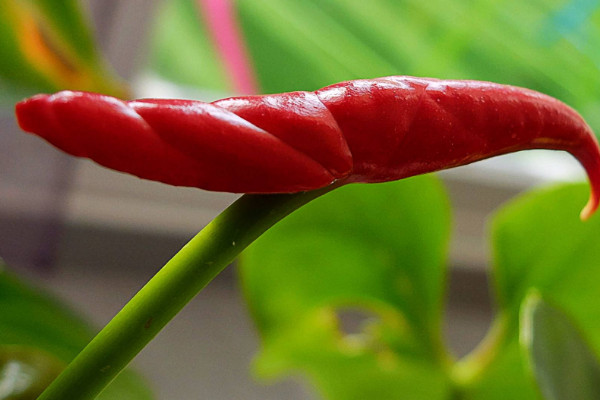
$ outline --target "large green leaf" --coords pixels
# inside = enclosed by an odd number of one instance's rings
[[[519,309],[527,293],[533,288],[565,309],[589,335],[592,346],[596,349],[600,348],[600,299],[597,295],[596,283],[600,278],[600,219],[597,215],[585,222],[579,220],[578,215],[590,190],[584,185],[565,185],[530,193],[510,203],[497,213],[492,222],[492,236],[495,261],[493,275],[494,288],[498,304],[498,319],[500,328],[490,338],[494,345],[482,350],[478,357],[486,359],[484,369],[478,372],[478,377],[468,384],[468,390],[475,399],[505,399],[500,387],[519,388],[510,398],[517,399],[536,399],[536,392],[518,349]],[[476,363],[471,363],[470,367],[477,369]]]
[[[124,87],[113,75],[96,49],[90,29],[77,0],[54,1],[46,0],[5,0],[0,3],[0,34],[2,38],[0,42],[0,87],[2,91],[0,98],[1,102],[13,101],[24,93],[29,94],[41,91],[55,91],[61,89],[84,90],[101,92],[118,96],[124,96],[126,91]]]
[[[0,267],[0,399],[35,399],[39,393],[60,371],[92,338],[92,331],[89,326],[64,306],[38,289],[31,288],[18,280],[3,267]],[[153,398],[143,381],[135,374],[130,371],[125,371],[102,393],[99,399],[112,400],[137,400]],[[2,388],[13,388],[16,397],[2,397]]]
[[[594,400],[600,398],[600,364],[598,359],[587,343],[578,327],[574,323],[563,311],[544,301],[537,293],[533,292],[526,298],[522,313],[521,338],[524,349],[531,363],[531,367],[541,392],[546,400]]]
[[[310,380],[317,382],[323,393],[330,399],[393,399],[410,398],[445,399],[449,389],[445,369],[448,359],[441,343],[440,325],[445,276],[444,260],[449,232],[449,206],[440,183],[431,175],[392,183],[373,185],[350,185],[336,190],[300,209],[260,238],[243,256],[241,262],[244,289],[253,315],[261,333],[263,349],[257,361],[257,371],[266,377],[303,370]]]
[[[443,192],[437,190],[428,176],[397,183],[343,188],[307,206],[276,227],[246,253],[242,260],[242,278],[252,312],[261,333],[263,347],[257,362],[257,370],[268,377],[302,370],[330,399],[381,398],[499,400],[536,400],[538,392],[530,376],[518,342],[519,308],[532,287],[562,306],[584,331],[594,349],[600,348],[600,305],[596,285],[600,277],[600,217],[595,216],[584,223],[577,218],[590,190],[584,185],[568,185],[532,192],[508,204],[495,215],[492,224],[494,256],[494,289],[498,305],[496,320],[486,340],[470,355],[453,366],[446,360],[438,338],[444,273],[441,268],[448,221]],[[348,320],[362,323],[348,328]]]
[[[577,217],[589,194],[588,185],[566,185],[529,194],[503,209],[496,216],[493,222],[493,236],[495,259],[494,275],[496,292],[500,306],[515,322],[518,316],[519,308],[529,288],[534,287],[543,295],[555,300],[578,320],[586,331],[595,332],[592,338],[593,344],[596,348],[600,348],[600,299],[596,294],[596,283],[600,278],[600,218],[596,215],[588,221],[583,222]]]

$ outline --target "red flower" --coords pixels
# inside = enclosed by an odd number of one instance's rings
[[[478,81],[452,81],[407,77],[387,77],[378,79],[343,82],[312,92],[295,92],[272,95],[230,98],[210,103],[185,100],[140,100],[128,102],[97,94],[65,91],[52,95],[36,96],[17,104],[17,116],[22,129],[38,135],[72,155],[90,158],[107,167],[164,183],[220,191],[251,193],[283,193],[317,189],[335,182],[378,182],[394,180],[465,164],[500,154],[534,148],[566,150],[578,159],[587,171],[592,187],[591,199],[581,215],[586,219],[598,208],[600,188],[600,152],[594,134],[577,112],[554,98],[526,89]]]

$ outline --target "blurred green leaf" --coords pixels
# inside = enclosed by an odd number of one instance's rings
[[[337,81],[382,75],[393,75],[398,73],[396,67],[380,55],[344,24],[342,19],[327,13],[318,5],[310,1],[298,2],[291,0],[268,1],[237,0],[242,25],[247,36],[247,43],[252,54],[256,73],[265,92],[273,92],[314,89]],[[345,13],[345,8],[341,8],[341,12]]]
[[[172,0],[164,3],[159,11],[152,38],[150,61],[153,68],[158,73],[174,82],[189,86],[195,86],[218,91],[229,91],[228,83],[223,71],[223,65],[209,38],[199,10],[190,0]]]
[[[389,75],[410,75],[460,79],[478,79],[523,86],[555,96],[579,110],[595,129],[600,132],[599,100],[600,84],[600,6],[597,2],[582,0],[558,0],[527,2],[516,0],[474,0],[459,2],[448,0],[369,0],[234,0],[254,68],[263,92],[272,93],[296,90],[311,90],[340,81]],[[191,0],[177,0],[168,5],[169,11],[159,15],[152,67],[173,81],[211,88],[226,89],[228,79],[221,70],[219,55],[213,49]]]
[[[535,288],[544,296],[560,304],[590,336],[594,348],[600,348],[600,299],[597,295],[596,283],[600,277],[600,219],[597,215],[584,223],[577,217],[589,193],[588,185],[565,185],[557,187],[531,192],[508,204],[495,215],[492,222],[492,236],[494,255],[493,283],[499,310],[500,330],[492,336],[493,346],[484,350],[470,361],[469,368],[476,368],[477,358],[487,357],[485,368],[476,379],[469,383],[469,391],[479,399],[501,399],[505,396],[498,381],[508,388],[519,388],[510,398],[517,399],[534,399],[536,390],[528,376],[525,364],[518,354],[519,309],[530,289]]]
[[[445,276],[444,262],[449,232],[449,206],[442,187],[434,177],[426,176],[392,183],[373,185],[350,185],[339,189],[307,205],[270,230],[244,254],[241,260],[243,283],[250,308],[261,333],[263,349],[256,365],[260,375],[270,377],[303,370],[309,379],[317,383],[328,399],[391,399],[410,398],[445,399],[449,389],[445,370],[448,360],[441,342],[440,326]]]
[[[23,376],[36,377],[26,389],[24,397],[15,397],[15,399],[33,399],[37,397],[34,392],[40,390],[91,340],[93,332],[88,325],[60,303],[37,289],[32,288],[21,282],[0,265],[0,399],[5,399],[1,395],[3,387],[13,387],[13,383],[6,381],[15,375],[6,374],[6,368]],[[152,399],[153,397],[140,377],[130,371],[125,371],[102,393],[99,399],[114,400],[127,400]]]
[[[536,390],[529,376],[520,351],[517,337],[511,335],[509,339],[503,338],[492,345],[489,349],[489,353],[484,355],[483,359],[479,359],[479,365],[475,364],[470,365],[475,368],[475,374],[465,381],[459,380],[462,384],[460,393],[463,399],[474,400],[504,400],[508,398],[512,400],[539,400]],[[472,355],[482,355],[475,351]],[[489,360],[484,359],[487,355]]]
[[[587,334],[594,350],[600,347],[600,299],[595,286],[600,279],[600,217],[595,216],[584,223],[577,218],[589,192],[587,185],[568,185],[532,192],[508,204],[495,215],[491,225],[495,260],[493,277],[498,306],[496,321],[487,338],[474,352],[450,368],[439,338],[439,326],[444,280],[443,260],[448,220],[444,193],[434,187],[430,176],[382,185],[345,187],[306,206],[269,232],[242,257],[242,277],[250,308],[262,336],[262,349],[256,364],[258,372],[269,377],[301,371],[320,388],[327,399],[370,398],[392,399],[399,398],[457,398],[473,400],[535,400],[538,392],[530,377],[518,343],[519,311],[526,294],[533,288],[560,304]],[[419,378],[426,375],[432,380],[429,384]],[[435,392],[422,393],[424,385]],[[408,381],[415,385],[399,386]]]
[[[495,289],[500,306],[515,322],[518,317],[519,307],[530,287],[536,287],[542,295],[556,301],[578,320],[586,332],[594,332],[592,340],[594,346],[600,349],[600,298],[595,294],[596,288],[595,284],[600,278],[600,217],[596,215],[586,222],[582,222],[577,216],[586,201],[590,191],[586,184],[579,185],[566,185],[531,193],[508,205],[495,216],[492,227],[495,261],[494,275]]]
[[[31,12],[39,15],[39,18],[44,20],[49,30],[48,34],[53,35],[67,47],[66,51],[71,51],[77,54],[77,56],[89,63],[94,63],[99,61],[99,56],[96,50],[96,46],[88,22],[84,17],[79,0],[64,0],[58,3],[53,0],[22,0],[23,4],[28,4],[31,8]]]
[[[62,89],[97,91],[122,97],[126,95],[126,89],[113,75],[97,51],[88,24],[83,15],[78,0],[55,1],[45,0],[5,0],[0,3],[0,35],[4,38],[0,42],[0,85],[3,91],[2,96],[3,101],[12,100],[25,92],[29,94],[41,91],[54,91]]]
[[[53,356],[38,349],[20,346],[2,346],[0,349],[0,399],[5,400],[32,400],[36,399],[43,389],[49,385],[65,366],[65,364]]]
[[[530,361],[531,367],[541,392],[546,400],[594,400],[600,398],[600,363],[575,324],[564,312],[543,300],[538,293],[533,292],[528,295],[523,306],[521,321],[521,342]]]

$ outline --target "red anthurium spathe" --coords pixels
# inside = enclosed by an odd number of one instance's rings
[[[38,95],[17,104],[17,116],[22,129],[39,135],[57,147],[73,155],[89,158],[107,167],[149,179],[180,186],[190,186],[210,190],[243,193],[289,193],[317,189],[336,182],[384,182],[462,165],[501,154],[535,148],[569,151],[586,169],[592,188],[590,199],[582,213],[583,219],[588,217],[598,208],[600,188],[600,153],[594,133],[577,112],[556,99],[528,89],[477,81],[453,81],[400,76],[344,82],[312,92],[295,92],[271,95],[229,98],[211,103],[187,100],[165,100],[151,99],[124,101],[98,94],[65,91],[52,95]]]

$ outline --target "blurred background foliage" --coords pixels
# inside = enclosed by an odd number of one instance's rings
[[[597,95],[600,90],[600,7],[596,0],[471,0],[458,3],[446,0],[374,0],[367,2],[358,0],[236,0],[231,2],[249,57],[249,63],[258,81],[260,92],[269,93],[297,90],[311,90],[343,80],[392,75],[428,76],[442,78],[486,80],[527,87],[555,96],[579,110],[597,131],[600,126],[600,102]],[[96,91],[126,97],[123,83],[118,81],[94,44],[92,32],[77,0],[55,2],[47,0],[5,0],[0,3],[0,89],[3,97],[15,92],[20,95],[65,88]],[[150,44],[147,68],[176,83],[233,94],[235,90],[224,68],[222,56],[215,47],[207,20],[207,9],[200,6],[202,0],[169,0],[160,3]]]
[[[5,265],[0,260],[0,400],[35,400],[43,390],[60,372],[68,362],[74,358],[93,337],[95,331],[75,313],[38,287],[29,287],[8,271]],[[132,371],[127,369],[113,381],[97,399],[102,400],[150,400],[154,398],[145,381]]]
[[[530,367],[539,385],[540,392],[545,399],[552,400],[591,399],[600,398],[600,363],[598,358],[590,349],[587,333],[582,331],[575,321],[563,310],[552,303],[544,300],[536,290],[531,290],[525,300],[521,314],[521,342],[527,356]]]
[[[118,80],[112,73],[106,62],[97,50],[89,23],[83,14],[78,0],[67,0],[58,2],[49,0],[3,0],[0,4],[0,34],[2,38],[0,42],[0,102],[9,104],[22,97],[43,91],[50,92],[68,88],[72,89],[101,92],[122,97],[126,94],[124,83]]]
[[[600,4],[595,0],[471,0],[458,2],[446,0],[304,0],[236,0],[234,4],[253,67],[262,92],[271,93],[296,90],[313,90],[339,81],[390,75],[409,75],[456,79],[486,80],[527,87],[555,96],[579,110],[596,130],[600,130]],[[163,3],[152,42],[151,67],[170,80],[184,84],[231,92],[227,77],[223,75],[220,57],[207,38],[206,15],[189,0],[174,0]]]
[[[548,400],[570,398],[563,395],[576,386],[580,395],[572,399],[593,400],[598,392],[598,353],[600,349],[600,304],[596,288],[600,275],[600,216],[583,223],[576,217],[588,194],[586,185],[565,185],[531,192],[513,201],[494,214],[491,222],[492,272],[490,278],[497,312],[486,338],[472,352],[457,360],[444,342],[441,329],[446,287],[450,210],[442,186],[430,175],[383,184],[346,186],[308,204],[264,234],[241,257],[242,284],[253,317],[261,335],[262,348],[254,366],[258,376],[268,379],[297,374],[316,384],[323,398],[334,400],[363,399],[403,399],[536,400],[538,390],[527,364],[528,359]],[[527,323],[519,323],[520,310],[532,290],[559,305],[573,322],[563,322],[552,313],[527,311]],[[524,343],[519,347],[519,333]]]

